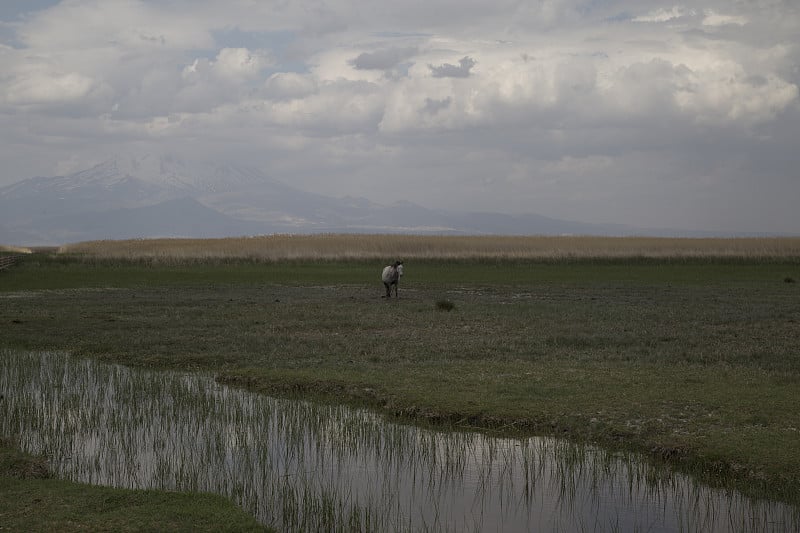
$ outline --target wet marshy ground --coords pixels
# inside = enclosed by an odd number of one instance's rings
[[[220,385],[206,375],[143,371],[50,353],[0,352],[0,435],[17,436],[24,451],[47,456],[55,474],[71,480],[119,487],[211,492],[227,496],[263,522],[280,530],[461,531],[595,530],[646,531],[788,531],[800,528],[798,510],[784,505],[751,500],[736,493],[706,487],[685,476],[652,466],[630,454],[615,454],[550,438],[502,439],[475,433],[441,432],[393,423],[370,411],[272,398]]]

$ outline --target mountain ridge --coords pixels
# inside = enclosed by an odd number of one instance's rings
[[[385,205],[358,197],[335,198],[297,189],[272,178],[260,170],[242,165],[182,160],[173,156],[114,157],[92,167],[62,176],[29,178],[0,188],[0,243],[12,245],[50,245],[89,240],[160,237],[218,237],[281,233],[377,233],[547,235],[571,234],[594,235],[719,236],[711,232],[677,232],[673,230],[645,230],[619,225],[605,225],[555,219],[536,214],[469,213],[429,209],[404,200]]]

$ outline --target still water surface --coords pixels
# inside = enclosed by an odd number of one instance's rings
[[[57,475],[71,480],[120,487],[212,492],[227,496],[263,522],[284,531],[794,531],[800,529],[798,510],[784,505],[750,500],[739,494],[706,487],[685,476],[655,468],[629,454],[615,454],[550,438],[504,439],[473,433],[440,432],[391,423],[370,411],[271,398],[220,385],[206,375],[142,371],[49,353],[0,352],[0,435],[18,435],[26,452],[46,455]]]

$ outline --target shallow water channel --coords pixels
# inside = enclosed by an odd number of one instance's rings
[[[440,432],[392,423],[369,411],[272,398],[220,385],[206,375],[134,370],[54,353],[0,352],[0,435],[18,435],[24,450],[49,457],[51,466],[58,476],[77,481],[121,487],[213,492],[225,495],[263,522],[284,531],[793,531],[800,526],[797,510],[784,505],[750,500],[738,494],[705,487],[684,476],[649,466],[632,455],[611,453],[550,438],[502,439],[474,433]]]

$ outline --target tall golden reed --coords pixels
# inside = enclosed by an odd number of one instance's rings
[[[278,234],[265,236],[213,239],[146,239],[111,241],[94,241],[65,245],[59,249],[59,253],[84,255],[96,258],[165,260],[244,259],[271,261],[294,260],[361,260],[402,258],[409,259],[507,259],[632,258],[800,258],[800,237],[784,238],[674,238],[563,236],[430,236],[383,234],[329,234],[295,235]]]

